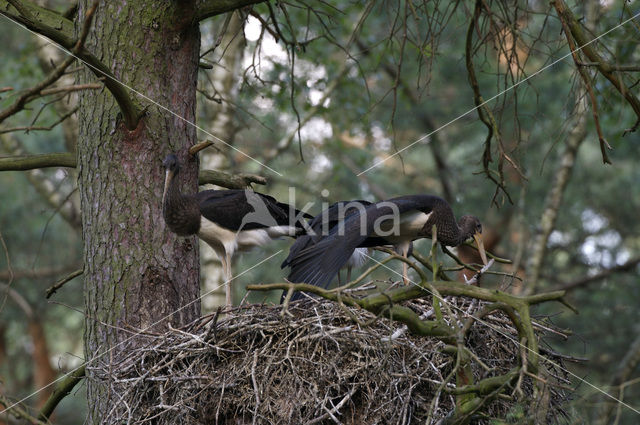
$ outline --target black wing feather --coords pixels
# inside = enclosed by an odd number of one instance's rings
[[[446,201],[434,195],[411,195],[394,198],[370,205],[363,211],[366,215],[364,226],[360,218],[361,212],[357,211],[347,217],[344,221],[344,234],[339,233],[339,226],[335,225],[331,230],[328,236],[322,237],[314,243],[296,250],[294,256],[290,255],[285,262],[292,267],[288,280],[295,283],[307,283],[326,288],[333,278],[349,259],[356,247],[378,245],[385,239],[374,236],[374,226],[379,218],[391,214],[394,210],[388,203],[395,204],[399,214],[415,211],[429,213],[439,204]]]
[[[234,231],[238,231],[241,227],[246,230],[265,228],[270,226],[270,224],[285,225],[290,225],[290,213],[295,211],[294,217],[299,211],[293,208],[290,208],[288,204],[278,202],[275,198],[258,192],[248,193],[257,195],[266,208],[269,215],[273,220],[265,220],[272,223],[263,223],[250,221],[243,224],[243,218],[248,214],[256,212],[254,207],[247,198],[247,191],[243,190],[206,190],[196,194],[202,216],[224,228]],[[297,227],[302,227],[298,222]]]
[[[387,215],[392,211],[389,207],[378,207],[377,203],[367,207],[364,212],[367,216],[362,229],[361,212],[356,212],[348,216],[344,221],[344,232],[340,232],[340,226],[336,225],[332,228],[328,236],[322,238],[314,244],[299,251],[296,256],[289,261],[291,268],[289,280],[297,283],[302,282],[326,288],[332,279],[348,260],[355,249],[363,243],[373,231],[373,227],[379,217]]]
[[[310,234],[303,235],[297,238],[295,242],[290,248],[288,256],[281,265],[281,269],[289,266],[292,260],[303,250],[321,240],[323,236],[323,231],[328,231],[338,224],[341,219],[341,212],[348,216],[358,211],[357,207],[349,208],[345,211],[342,209],[349,204],[356,206],[359,205],[366,207],[373,203],[363,200],[354,200],[352,201],[340,201],[333,204],[310,220],[307,227],[311,230]]]

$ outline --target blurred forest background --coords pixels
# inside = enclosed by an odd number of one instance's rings
[[[577,376],[640,409],[640,281],[640,166],[640,136],[631,130],[639,119],[623,91],[638,95],[640,19],[628,20],[640,11],[638,1],[611,0],[567,2],[575,17],[588,29],[588,39],[608,33],[593,44],[626,87],[618,91],[586,55],[571,56],[567,37],[555,7],[547,1],[479,1],[488,10],[467,39],[475,2],[297,2],[260,4],[202,22],[197,125],[281,174],[274,173],[201,131],[197,138],[215,143],[201,155],[201,168],[264,175],[269,184],[254,188],[301,207],[312,202],[311,213],[320,212],[323,202],[351,199],[377,200],[412,193],[434,193],[449,200],[457,216],[469,213],[482,218],[487,249],[514,262],[493,268],[505,274],[484,276],[481,284],[519,294],[565,288],[579,316],[555,303],[536,310],[573,335],[568,340],[548,337],[549,349],[582,360],[565,364]],[[47,298],[44,292],[60,279],[82,269],[82,238],[74,168],[0,172],[0,394],[20,399],[82,362],[84,311],[81,274]],[[33,99],[22,112],[0,122],[0,157],[31,153],[74,152],[77,141],[75,92],[62,91]],[[9,107],[21,92],[42,80],[65,54],[3,16],[0,20],[0,111]],[[638,414],[576,378],[571,384],[575,391],[569,410],[571,423],[638,423]],[[236,304],[244,299],[246,283],[281,282],[286,272],[278,269],[291,241],[286,240],[242,256],[235,266],[236,273],[246,270],[281,248],[279,256],[241,276],[233,285]],[[212,311],[221,301],[219,262],[207,247],[201,247],[203,312]],[[58,407],[54,423],[81,423],[85,417],[86,403],[82,384]],[[264,299],[264,294],[251,294],[244,302],[277,302],[279,293]],[[73,5],[62,1],[49,1],[47,6],[62,13]],[[476,93],[469,75],[468,53],[475,69]],[[29,401],[36,406],[49,396],[47,390]],[[417,252],[428,252],[429,240],[416,244]],[[479,94],[487,102],[480,107],[484,122],[476,109]],[[66,84],[73,85],[73,66]],[[375,278],[390,278],[381,271]]]

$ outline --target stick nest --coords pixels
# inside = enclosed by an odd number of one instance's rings
[[[437,424],[455,409],[455,396],[447,392],[456,387],[455,373],[456,355],[446,354],[444,343],[436,338],[413,336],[402,325],[359,309],[347,308],[322,299],[308,299],[290,305],[284,316],[280,306],[253,305],[238,307],[219,320],[217,315],[206,316],[181,329],[171,329],[162,335],[144,334],[145,343],[130,352],[117,365],[101,364],[92,366],[89,376],[111,386],[110,394],[118,394],[109,417],[113,423],[230,424],[314,424],[337,423],[360,424]],[[515,343],[518,333],[504,314],[496,312],[473,325],[464,344],[472,354],[471,366],[475,381],[504,374],[522,364],[523,350]],[[492,418],[516,417],[529,409],[536,410],[531,397],[535,383],[533,377],[522,373],[517,384],[505,389],[500,397],[489,397],[474,414],[471,424],[489,424]],[[568,393],[556,384],[567,383],[563,370],[543,360],[548,392],[547,423],[557,423],[564,415],[562,407]],[[482,308],[482,302],[458,298],[448,300],[459,311],[470,313]],[[425,317],[433,320],[433,310],[428,300],[418,299],[404,304]],[[557,366],[561,359],[551,358]]]

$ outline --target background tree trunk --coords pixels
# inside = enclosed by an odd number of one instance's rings
[[[78,158],[78,184],[81,201],[85,270],[85,299],[86,317],[85,354],[87,362],[89,423],[109,423],[108,412],[117,400],[111,400],[108,383],[100,378],[99,368],[118,368],[119,353],[144,343],[144,337],[132,338],[131,331],[150,327],[161,331],[169,321],[174,327],[196,319],[200,310],[199,303],[192,303],[199,295],[198,252],[195,238],[179,239],[165,228],[161,210],[161,201],[164,177],[161,161],[168,152],[175,151],[185,164],[179,178],[185,183],[184,191],[197,191],[197,161],[187,157],[186,149],[196,141],[194,126],[130,93],[147,111],[134,130],[127,130],[111,93],[104,91],[97,93],[82,93],[80,98]],[[195,120],[195,97],[200,31],[192,22],[193,3],[144,0],[135,2],[115,1],[101,2],[86,47],[110,67],[117,78],[129,86],[143,89],[145,95],[191,122]],[[82,1],[78,10],[81,23],[91,2]],[[79,79],[85,82],[96,79],[86,70]]]
[[[204,89],[220,99],[221,103],[205,100],[201,105],[204,122],[211,122],[208,129],[212,133],[229,144],[233,144],[238,128],[234,119],[235,109],[231,104],[231,100],[237,98],[238,79],[242,77],[242,58],[244,51],[245,41],[242,35],[243,27],[243,22],[238,12],[233,12],[229,18],[229,22],[226,31],[220,40],[220,45],[209,55],[208,59],[216,64],[209,73],[210,84],[203,84]],[[208,294],[203,301],[203,311],[211,311],[218,307],[226,305],[225,294],[224,277],[219,258],[209,245],[200,240],[201,268],[201,276],[203,292]],[[223,170],[232,160],[232,153],[225,154],[212,149],[202,151],[201,158],[203,169]],[[231,282],[232,293],[236,286]]]

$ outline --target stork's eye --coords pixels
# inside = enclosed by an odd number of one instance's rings
[[[476,230],[478,233],[482,233],[482,226],[479,222],[476,226]]]

